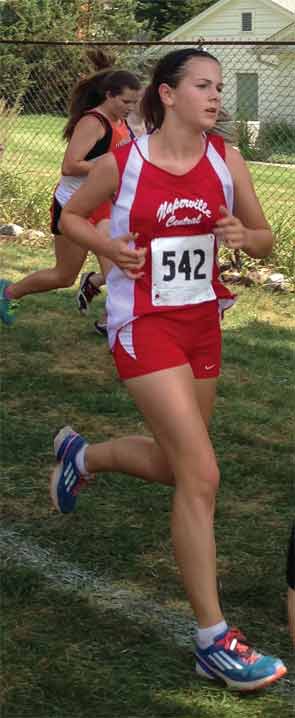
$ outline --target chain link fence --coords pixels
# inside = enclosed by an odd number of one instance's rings
[[[48,222],[48,213],[52,192],[58,179],[65,146],[61,134],[66,121],[68,100],[77,77],[90,71],[86,53],[89,48],[103,43],[44,43],[0,41],[0,171],[1,177],[0,200],[0,221],[12,221],[28,226],[45,227]],[[295,212],[295,42],[250,43],[210,42],[202,41],[202,45],[222,62],[224,77],[223,105],[232,117],[236,132],[236,141],[251,170],[257,192],[267,217],[276,229],[284,227],[294,232]],[[159,43],[150,47],[151,43],[116,43],[105,45],[105,49],[118,55],[121,66],[136,72],[143,82],[147,81],[149,66],[163,53],[177,46],[200,45],[200,42]]]

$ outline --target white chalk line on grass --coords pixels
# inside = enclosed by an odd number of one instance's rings
[[[60,590],[69,590],[86,596],[91,599],[91,605],[96,605],[104,610],[108,609],[119,613],[138,623],[147,625],[159,632],[162,639],[173,640],[180,647],[192,647],[192,640],[196,627],[188,608],[187,612],[169,607],[165,608],[156,602],[145,597],[143,591],[135,584],[134,589],[128,588],[120,588],[117,583],[111,581],[105,576],[98,577],[95,572],[83,569],[76,564],[70,564],[56,556],[53,551],[43,548],[29,541],[19,532],[6,528],[0,528],[0,550],[1,560],[11,560],[16,564],[22,566],[28,566]]]
[[[12,529],[0,527],[0,553],[1,561],[13,561],[15,565],[27,566],[34,570],[54,587],[64,591],[71,591],[86,597],[95,606],[104,610],[112,610],[139,624],[147,626],[158,631],[162,640],[172,640],[181,648],[192,648],[192,640],[196,629],[196,625],[189,610],[185,611],[169,607],[165,608],[156,602],[145,597],[143,591],[136,585],[134,589],[124,588],[118,588],[118,584],[103,576],[99,577],[92,571],[86,570],[75,564],[70,564],[56,556],[53,551],[45,549],[27,540],[23,534]],[[293,677],[284,679],[273,686],[272,691],[285,694],[293,694],[295,683]]]

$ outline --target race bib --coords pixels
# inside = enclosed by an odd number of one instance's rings
[[[216,296],[211,283],[212,279],[214,256],[214,244],[215,238],[213,234],[202,235],[156,238],[151,241],[152,267],[152,305],[157,306],[175,306],[189,304],[196,304],[215,299]]]

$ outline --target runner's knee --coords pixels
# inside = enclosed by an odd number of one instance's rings
[[[185,492],[187,494],[192,498],[198,498],[203,501],[210,503],[214,500],[219,487],[220,475],[216,462],[208,460],[207,464],[202,465],[196,461],[190,465],[189,463],[183,465],[178,467],[175,472],[176,479],[175,480],[177,485],[181,486]]]
[[[156,442],[152,441],[150,446],[150,450],[151,462],[152,470],[156,476],[161,476],[163,483],[170,485],[174,485],[175,482],[173,472],[169,465],[168,460],[165,456]]]
[[[71,287],[75,283],[77,276],[77,274],[70,273],[66,273],[59,271],[56,267],[56,275],[58,280],[58,284],[60,288],[67,288]]]

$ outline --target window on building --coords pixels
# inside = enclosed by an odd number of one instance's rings
[[[252,17],[252,12],[243,12],[242,15],[242,31],[245,32],[243,31],[247,32],[252,31],[253,26]]]

